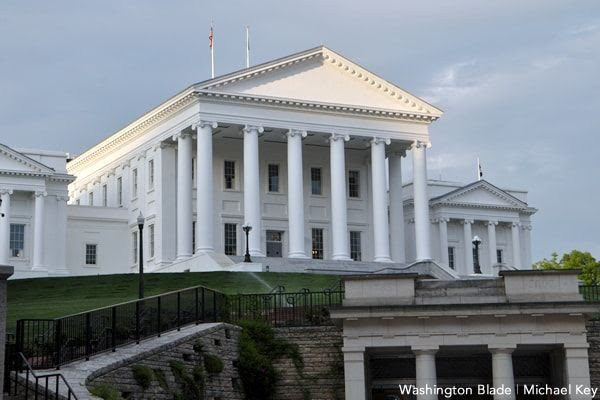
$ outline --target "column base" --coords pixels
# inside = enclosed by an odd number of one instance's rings
[[[181,254],[176,257],[175,262],[184,260],[189,258],[193,255],[191,254]]]
[[[289,253],[287,257],[289,258],[300,259],[308,259],[311,257],[308,257],[305,253],[301,252],[297,252],[293,253]]]
[[[334,255],[332,258],[332,260],[341,261],[352,261],[352,259],[347,255]]]
[[[375,257],[374,260],[374,262],[389,263],[393,263],[394,261],[389,257]]]
[[[265,254],[263,252],[256,250],[249,250],[249,254],[253,257],[265,257]]]
[[[40,272],[48,272],[48,268],[44,266],[35,266],[31,268],[31,271]]]
[[[212,253],[214,252],[214,248],[210,248],[206,247],[208,248],[197,248],[195,251],[195,253],[196,255],[200,253]]]

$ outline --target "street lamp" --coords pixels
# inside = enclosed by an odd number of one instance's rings
[[[139,216],[138,214],[137,220],[139,231],[139,296],[138,294],[139,299],[144,299],[144,287],[143,272],[144,274],[143,267],[143,237],[144,217],[140,210]]]
[[[252,262],[250,257],[249,248],[249,233],[252,229],[253,228],[249,225],[247,224],[242,227],[242,228],[245,233],[246,237],[246,249],[244,261],[245,262],[249,263]]]
[[[482,242],[480,238],[476,235],[475,237],[474,235],[472,242],[474,246],[475,250],[474,257],[474,273],[477,274],[481,274],[481,270],[479,260],[479,246]]]

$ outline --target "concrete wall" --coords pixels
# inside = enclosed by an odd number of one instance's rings
[[[590,346],[588,350],[589,364],[591,387],[600,387],[600,319],[598,319],[600,315],[596,315],[596,319],[589,320],[586,324],[588,344]]]

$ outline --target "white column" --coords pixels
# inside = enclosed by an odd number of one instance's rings
[[[288,214],[289,236],[289,258],[307,258],[305,251],[304,234],[304,204],[303,181],[302,138],[307,136],[306,131],[293,129],[288,132],[287,151],[288,185]]]
[[[589,388],[590,386],[590,381],[589,364],[587,344],[573,346],[565,344],[564,353],[564,375],[565,379],[564,384],[566,386],[570,385],[573,389],[570,398],[572,400],[587,400],[593,397],[590,395],[576,393],[575,388],[579,385],[583,385],[580,387]]]
[[[331,215],[332,237],[332,259],[337,260],[350,260],[349,254],[349,244],[347,226],[347,204],[345,158],[345,154],[344,141],[349,141],[349,136],[333,133],[330,138],[330,162],[331,184]]]
[[[107,175],[107,207],[117,207],[117,197],[116,176],[116,172],[113,168]]]
[[[511,225],[512,241],[512,245],[513,265],[515,268],[520,269],[522,268],[521,262],[520,241],[520,223],[514,223]]]
[[[510,389],[510,394],[494,394],[494,400],[512,400],[516,399],[514,376],[513,372],[512,353],[515,347],[505,347],[503,348],[490,348],[492,355],[492,362],[493,384],[494,388],[499,388],[503,386]]]
[[[258,135],[264,131],[264,127],[246,125],[244,129],[244,147],[243,151],[244,155],[244,206],[245,224],[251,225],[252,229],[249,234],[249,251],[252,256],[265,256],[261,244],[261,236],[262,232],[261,219],[260,183],[259,160],[259,141]]]
[[[447,223],[449,222],[448,218],[439,218],[438,223],[439,230],[440,250],[440,261],[444,266],[449,266],[448,242],[448,238]]]
[[[131,167],[130,169],[131,162],[127,160],[122,166],[122,204],[123,208],[130,209],[131,201]]]
[[[32,269],[45,271],[46,269],[44,262],[44,222],[45,200],[47,193],[45,192],[38,191],[34,193],[35,208],[34,215],[34,231],[33,252]]]
[[[465,262],[461,269],[462,270],[461,274],[464,275],[474,274],[474,269],[472,243],[472,228],[473,220],[463,220],[464,234],[464,258]]]
[[[427,174],[426,151],[427,143],[415,141],[412,146],[413,156],[413,189],[415,229],[416,251],[416,261],[431,260],[430,230],[429,201],[427,189]]]
[[[4,213],[4,217],[0,216],[0,265],[8,265],[10,256],[10,250],[9,246],[10,236],[10,226],[11,204],[11,195],[13,191],[8,189],[2,189],[0,192],[0,198],[2,201],[2,205],[0,208],[0,213]]]
[[[214,205],[213,194],[214,190],[213,179],[213,143],[212,132],[217,126],[217,122],[202,121],[192,127],[197,131],[196,184],[196,236],[195,240],[196,248],[196,253],[210,251],[214,251]]]
[[[389,139],[372,138],[371,143],[371,153],[372,193],[373,229],[374,237],[374,261],[379,262],[393,262],[390,256],[389,227],[387,197],[385,157],[385,145],[390,143]]]
[[[434,389],[437,383],[435,356],[438,348],[429,348],[427,349],[412,349],[415,355],[416,377],[416,387],[421,388],[429,388]],[[417,395],[417,400],[437,400],[437,395],[425,393]]]
[[[391,255],[394,262],[401,263],[406,263],[405,248],[404,215],[402,191],[402,172],[401,161],[405,153],[403,152],[388,155],[389,169],[389,201],[390,223],[390,239]]]
[[[182,259],[189,258],[192,254],[192,229],[193,223],[192,218],[192,156],[193,150],[192,135],[181,132],[174,137],[178,143],[177,166],[177,259]]]
[[[497,263],[497,250],[496,229],[497,221],[487,221],[488,238],[489,260],[489,269],[488,274],[495,274],[495,270],[494,265],[498,264]]]
[[[67,206],[68,196],[56,196],[57,207],[55,232],[57,240],[54,242],[57,247],[57,253],[56,264],[54,273],[57,275],[68,275],[66,252],[67,219]]]
[[[344,359],[344,369],[345,391],[345,400],[366,400],[366,383],[364,357],[364,349],[356,349],[342,348]]]
[[[524,257],[522,261],[524,268],[531,268],[532,264],[531,249],[531,234],[532,226],[530,225],[522,224],[522,228],[523,234],[522,238],[523,242],[523,252]]]

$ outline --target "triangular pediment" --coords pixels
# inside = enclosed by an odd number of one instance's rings
[[[40,174],[52,174],[54,171],[50,168],[11,148],[0,143],[0,172],[11,173]]]
[[[447,204],[464,205],[492,207],[526,209],[528,205],[505,191],[493,185],[486,181],[481,180],[450,192],[430,200],[432,204]]]
[[[405,113],[411,113],[439,117],[443,112],[433,106],[334,52],[324,47],[317,48],[243,70],[199,84],[198,89],[221,93],[284,99],[313,103],[324,103],[361,108],[387,110]]]

